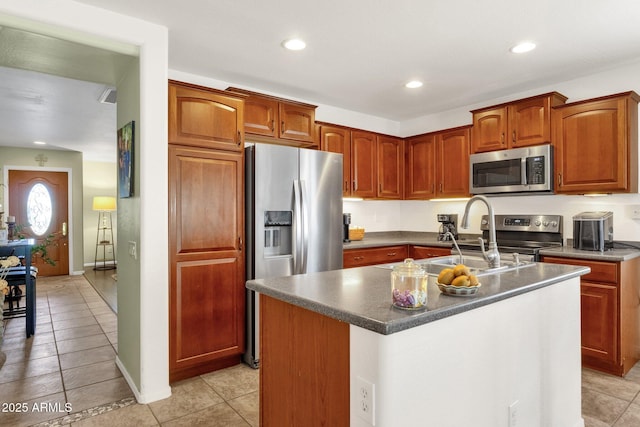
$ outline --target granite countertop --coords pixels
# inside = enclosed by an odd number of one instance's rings
[[[366,233],[363,240],[347,242],[343,243],[343,249],[358,249],[379,247],[383,246],[404,245],[410,245],[451,248],[453,244],[452,241],[438,241],[438,233],[434,232],[391,231],[387,232],[374,232]],[[458,242],[470,240],[477,242],[477,238],[482,235],[464,234],[459,234]]]
[[[354,249],[359,249],[408,244],[413,245],[452,248],[452,241],[438,241],[437,237],[439,233],[429,232],[392,231],[390,232],[376,232],[366,233],[364,239],[359,241],[354,241],[343,244],[343,250]],[[559,248],[544,249],[540,251],[541,255],[615,262],[625,261],[640,256],[640,242],[614,242],[614,248],[606,251],[592,251],[573,249],[572,244],[572,240],[569,238],[565,245]],[[475,243],[480,235],[467,235],[461,234],[458,242],[471,240]]]
[[[515,270],[480,277],[481,286],[476,295],[464,296],[451,296],[442,294],[435,283],[437,277],[429,275],[427,308],[411,311],[393,307],[391,303],[391,291],[390,270],[373,266],[248,281],[246,287],[282,301],[385,335],[391,334],[487,305],[588,273],[591,269],[583,267],[543,263],[535,263]]]
[[[540,255],[549,256],[562,257],[566,258],[585,259],[599,261],[604,261],[617,262],[629,260],[634,258],[640,256],[640,249],[632,247],[624,247],[628,244],[622,243],[614,244],[614,248],[606,251],[597,251],[579,250],[573,248],[571,242],[566,245],[559,248],[544,249],[540,251]]]

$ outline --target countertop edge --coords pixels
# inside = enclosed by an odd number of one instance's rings
[[[326,304],[273,288],[254,281],[247,281],[246,288],[282,301],[326,316],[356,326],[384,335],[388,335],[445,318],[507,299],[589,273],[591,268],[575,266],[572,270],[549,279],[545,279],[506,291],[476,299],[470,299],[464,303],[431,312],[431,315],[423,316],[410,316],[403,318],[384,322],[366,317],[333,307]],[[374,267],[362,267],[366,268],[376,268]]]

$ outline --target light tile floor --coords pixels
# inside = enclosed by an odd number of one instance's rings
[[[258,426],[258,372],[244,365],[240,365],[173,384],[170,398],[147,405],[137,404],[129,387],[115,364],[117,349],[117,316],[82,275],[62,277],[38,277],[36,334],[29,339],[25,339],[25,318],[6,320],[4,340],[0,349],[7,355],[7,361],[0,371],[0,426],[115,426]]]
[[[243,364],[172,384],[172,397],[145,405],[136,403],[132,393],[115,364],[117,348],[116,316],[82,275],[48,278],[38,278],[36,335],[26,340],[24,318],[7,320],[2,350],[8,357],[0,372],[0,426],[137,426],[258,426],[258,372]],[[582,409],[586,427],[640,427],[640,364],[637,364],[624,379],[583,368],[582,379]],[[25,408],[27,412],[16,412]]]

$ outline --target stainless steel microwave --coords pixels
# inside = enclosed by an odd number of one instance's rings
[[[551,193],[553,189],[553,152],[551,144],[474,154],[470,155],[470,194],[488,194],[501,195],[517,193]]]

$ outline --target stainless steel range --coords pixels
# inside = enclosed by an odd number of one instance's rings
[[[544,248],[563,246],[562,215],[540,215],[514,214],[512,215],[495,215],[496,238],[501,259],[508,260],[512,259],[516,253],[521,261],[539,261],[539,251]],[[462,240],[457,243],[464,254],[482,256],[479,241]],[[484,243],[486,250],[489,237],[489,215],[483,215],[481,221],[481,227]]]

